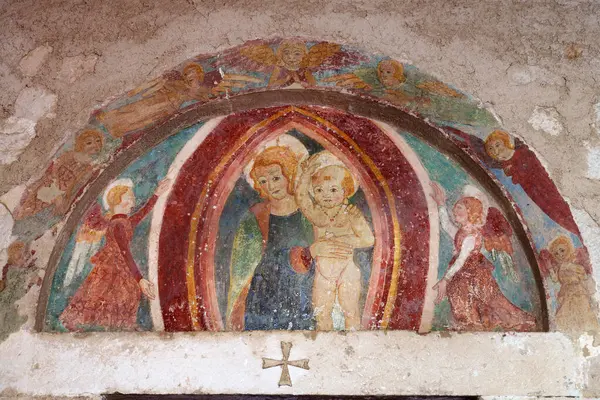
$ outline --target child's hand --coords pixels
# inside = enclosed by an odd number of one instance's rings
[[[345,205],[343,210],[341,212],[351,218],[355,218],[359,216],[361,212],[355,205],[350,204],[346,205]]]
[[[312,175],[321,165],[322,164],[318,161],[319,155],[318,153],[313,155],[306,160],[302,163],[302,168],[305,172],[306,173]]]

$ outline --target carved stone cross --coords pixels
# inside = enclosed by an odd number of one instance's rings
[[[304,369],[309,370],[309,360],[305,359],[294,361],[289,361],[290,351],[292,347],[292,343],[288,342],[281,342],[281,347],[283,355],[283,360],[276,360],[268,358],[263,358],[263,364],[262,368],[265,369],[279,366],[283,367],[282,368],[281,376],[277,386],[292,386],[292,383],[290,375],[288,366],[292,366]]]

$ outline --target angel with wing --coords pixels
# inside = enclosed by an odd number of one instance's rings
[[[513,138],[506,132],[502,130],[494,130],[487,136],[485,140],[458,129],[445,126],[445,130],[459,140],[459,144],[476,155],[489,167],[493,169],[501,169],[504,173],[515,185],[519,185],[534,203],[549,217],[562,227],[580,237],[579,230],[568,205],[552,181],[548,173],[535,154],[527,145],[517,138]]]
[[[499,210],[489,206],[486,196],[475,187],[467,186],[462,196],[453,206],[453,220],[452,222],[445,205],[446,197],[444,190],[438,183],[432,183],[432,197],[438,205],[442,229],[454,239],[453,257],[444,275],[433,288],[437,290],[436,304],[440,303],[447,296],[449,301],[455,326],[458,330],[492,331],[498,329],[520,331],[530,331],[536,329],[536,321],[534,316],[511,303],[503,294],[492,274],[494,266],[482,252],[483,248],[501,253],[506,253],[511,259],[509,263],[512,269],[512,249],[511,239],[512,231],[508,222]]]
[[[66,272],[65,285],[70,284],[83,267],[91,254],[92,270],[79,287],[60,316],[60,320],[68,330],[73,331],[89,328],[132,330],[138,329],[137,314],[142,294],[152,300],[155,296],[155,285],[143,277],[131,253],[130,245],[135,227],[149,214],[161,194],[166,192],[170,183],[167,179],[160,182],[152,198],[136,212],[130,215],[135,205],[135,197],[133,191],[133,182],[128,179],[118,179],[109,185],[104,194],[103,199],[104,206],[110,211],[103,216],[98,205],[87,214],[86,221],[78,233],[76,247],[71,261]],[[106,238],[104,244],[100,245],[102,237]]]
[[[560,285],[557,300],[558,305],[555,317],[556,326],[558,330],[565,331],[581,332],[587,330],[600,331],[600,327],[596,316],[595,307],[591,295],[594,289],[594,284],[590,277],[592,270],[588,253],[584,247],[575,248],[571,239],[565,235],[559,235],[550,242],[547,248],[540,251],[540,267],[543,277],[549,277]]]
[[[445,97],[464,98],[463,94],[438,81],[433,80],[429,80],[421,82],[408,82],[403,64],[395,60],[386,59],[379,62],[376,68],[368,68],[358,69],[351,73],[336,75],[323,79],[324,82],[336,83],[336,86],[352,90],[361,90],[372,91],[376,93],[381,93],[382,97],[395,104],[404,105],[411,103],[415,103],[418,105],[427,105],[429,102],[428,95],[435,95]]]
[[[244,64],[249,70],[262,70],[271,72],[268,84],[269,87],[287,87],[292,85],[302,87],[316,86],[316,80],[312,73],[327,66],[326,61],[334,63],[337,58],[345,55],[339,44],[323,42],[314,45],[308,49],[305,42],[294,39],[281,41],[275,52],[269,44],[264,43],[250,44],[243,47],[224,59],[230,65]]]
[[[251,82],[262,82],[257,78],[244,75],[228,74],[222,74],[218,71],[206,72],[198,62],[189,62],[180,70],[172,70],[149,82],[128,92],[128,96],[133,99],[133,102],[111,110],[97,112],[96,116],[104,125],[113,137],[121,137],[131,132],[146,128],[162,120],[175,113],[183,105],[191,101],[207,101],[211,98],[226,94],[236,88],[241,88]]]

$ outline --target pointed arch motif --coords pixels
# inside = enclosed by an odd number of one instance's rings
[[[55,170],[73,167],[68,161],[76,154],[87,151],[73,141],[58,152],[44,177],[57,175],[59,188],[68,187],[68,194],[44,190],[45,177],[29,185],[17,210],[14,232],[22,243],[30,241],[70,215],[51,258],[40,299],[36,327],[43,330],[47,303],[57,265],[73,229],[103,188],[132,161],[183,127],[229,112],[280,104],[318,104],[353,110],[358,114],[383,120],[415,134],[455,158],[477,176],[484,187],[503,200],[500,206],[507,215],[519,240],[528,244],[527,257],[530,264],[541,266],[535,273],[545,292],[542,303],[548,298],[547,316],[552,329],[563,329],[554,318],[559,306],[552,278],[562,263],[550,253],[554,237],[565,236],[577,253],[572,262],[589,270],[587,252],[566,201],[561,196],[537,157],[524,143],[505,132],[490,112],[481,107],[477,100],[407,64],[341,45],[307,40],[288,40],[274,39],[269,41],[252,41],[218,55],[202,55],[188,61],[161,76],[94,111],[84,131],[75,137],[82,137],[92,131],[101,133],[104,138],[101,149],[90,147],[84,175],[56,174]],[[282,59],[281,47],[304,46],[304,58],[295,66]],[[385,306],[382,320],[386,321],[391,306]],[[499,151],[492,148],[499,142],[504,145]],[[52,218],[43,218],[49,212]]]

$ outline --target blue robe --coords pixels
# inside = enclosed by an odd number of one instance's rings
[[[313,241],[313,229],[307,219],[298,211],[286,216],[279,216],[268,214],[268,206],[262,202],[259,207],[255,207],[242,221],[236,233],[231,260],[230,281],[230,288],[228,296],[228,329],[263,330],[275,330],[279,329],[308,330],[313,329],[312,290],[314,271],[312,264],[306,271],[298,272],[298,266],[292,267],[293,251],[297,254],[300,249],[308,247]]]

